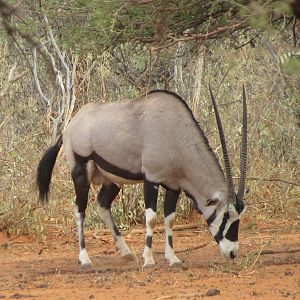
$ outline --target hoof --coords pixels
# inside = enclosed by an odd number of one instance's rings
[[[155,266],[155,262],[153,258],[152,257],[150,258],[145,259],[145,261],[143,267],[146,268],[150,268]]]
[[[122,258],[123,259],[126,261],[135,261],[135,256],[131,253],[130,253],[123,255]]]
[[[169,261],[169,266],[180,266],[181,264],[181,262],[179,258],[175,255],[170,257],[166,256],[165,258]]]
[[[143,268],[151,268],[155,267],[155,263],[144,263]]]
[[[92,268],[92,264],[87,262],[88,263],[83,263],[81,264],[84,269],[88,269]]]
[[[82,249],[79,254],[79,260],[81,263],[82,267],[86,268],[90,268],[92,265],[91,260],[90,260],[88,255],[86,249]]]
[[[174,262],[169,264],[169,266],[176,268],[177,266],[177,268],[182,266],[182,262],[178,261],[180,262]]]

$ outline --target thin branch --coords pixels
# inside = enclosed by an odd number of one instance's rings
[[[6,33],[8,37],[10,37],[22,54],[27,63],[30,70],[32,73],[31,67],[26,54],[18,42],[17,38],[18,36],[25,41],[34,48],[35,46],[45,60],[47,67],[49,66],[49,61],[47,57],[43,51],[41,51],[39,43],[29,34],[25,33],[20,30],[15,26],[11,25],[11,19],[12,15],[16,15],[17,17],[16,11],[18,10],[12,5],[8,4],[2,0],[0,0],[0,17],[1,15],[0,22],[1,22]],[[51,67],[49,70],[52,71]]]
[[[83,77],[83,78],[80,82],[78,86],[78,90],[80,90],[81,86],[86,82],[87,78],[88,78],[95,67],[97,63],[97,61],[93,61],[93,62],[89,68],[86,73]]]
[[[242,44],[235,47],[234,49],[237,50],[249,44],[253,43],[254,40],[260,35],[262,34],[259,32],[257,33],[256,34],[256,35],[246,42]]]
[[[210,244],[211,243],[204,243],[206,244],[202,244],[198,246],[191,247],[181,250],[176,250],[176,253],[182,253],[192,251],[203,248]],[[162,251],[154,251],[155,254],[163,254],[166,252]]]
[[[251,177],[247,177],[246,180],[262,181],[279,182],[280,182],[296,186],[300,186],[300,183],[296,182],[289,181],[281,179],[275,178],[267,178]],[[234,179],[240,179],[240,177],[234,177]]]
[[[20,79],[27,73],[27,71],[20,73],[22,74],[18,74],[15,76],[13,76],[14,71],[17,69],[17,64],[16,64],[10,69],[7,80],[3,86],[1,87],[0,92],[0,98],[5,96],[8,92],[8,91],[11,86],[11,84]]]
[[[6,121],[11,117],[13,113],[9,114],[11,115],[6,116],[2,122],[0,124],[0,131]],[[5,159],[0,159],[3,160]]]
[[[45,13],[44,14],[44,19],[46,26],[50,39],[51,43],[53,46],[60,60],[66,71],[67,79],[66,81],[69,82],[69,69],[59,48],[55,40],[52,30],[48,21],[48,19]],[[65,94],[66,90],[63,84],[62,77],[63,76],[59,76],[59,78],[56,73],[57,80],[58,78],[59,80],[59,82],[63,95]]]
[[[264,47],[268,50],[271,55],[271,58],[272,56],[274,62],[278,64],[280,62],[279,57],[278,51],[275,48],[267,39],[267,38],[262,35],[261,35],[260,39]]]
[[[36,48],[37,47],[33,48],[33,74],[35,82],[38,92],[40,96],[47,105],[48,107],[50,104],[50,99],[47,97],[46,97],[41,88],[40,83],[37,72],[37,52]]]
[[[293,37],[294,47],[298,46],[297,45],[297,41],[296,30],[296,26],[297,20],[295,16],[293,23],[292,29]]]
[[[246,19],[240,22],[235,24],[222,27],[217,29],[210,32],[204,33],[188,34],[184,34],[181,38],[180,36],[179,38],[168,35],[170,42],[161,46],[155,47],[152,48],[152,51],[158,51],[162,49],[167,48],[176,44],[180,42],[184,42],[188,41],[197,40],[197,41],[202,40],[212,39],[220,37],[221,34],[224,33],[235,31],[244,27],[248,25],[249,18],[246,18]]]
[[[199,228],[200,225],[197,223],[193,223],[195,224],[190,224],[176,225],[171,229],[174,231],[179,231],[186,230],[190,229]],[[134,229],[130,231],[130,234],[144,234],[145,231],[142,229]],[[154,229],[155,234],[156,233],[163,233],[165,230],[164,226],[159,226]],[[110,230],[108,229],[103,229],[101,232],[101,234],[111,234]]]
[[[71,76],[71,87],[72,93],[71,98],[71,102],[67,109],[64,124],[64,128],[68,124],[72,116],[72,113],[74,109],[76,100],[76,92],[75,83],[76,75],[76,71],[78,60],[78,56],[76,55],[74,60],[73,65]],[[87,73],[89,74],[91,72],[95,62],[95,60]],[[85,76],[84,81],[86,78]],[[87,77],[87,74],[86,75]]]
[[[252,253],[255,254],[255,255],[259,253],[260,253],[260,255],[278,254],[287,253],[293,253],[300,252],[300,249],[296,249],[284,250],[280,250],[278,251],[274,250],[270,250],[266,249],[268,250],[263,250],[260,252],[256,252]]]
[[[130,3],[130,4],[141,5],[149,4],[154,2],[154,0],[131,0]]]

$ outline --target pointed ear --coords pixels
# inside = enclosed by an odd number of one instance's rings
[[[214,199],[208,199],[206,202],[205,206],[212,206],[216,205],[221,201],[217,198],[212,198]]]

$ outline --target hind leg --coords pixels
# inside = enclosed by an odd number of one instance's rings
[[[144,183],[144,196],[146,212],[146,241],[144,250],[143,254],[144,262],[144,267],[150,267],[156,264],[155,263],[153,256],[152,247],[152,241],[153,231],[156,223],[157,213],[157,202],[158,190],[159,186],[158,185],[147,180],[145,180]]]
[[[116,244],[121,253],[122,257],[126,257],[128,259],[135,259],[131,251],[127,245],[124,238],[121,234],[114,221],[112,217],[111,210],[111,206],[112,202],[117,195],[120,190],[118,186],[113,183],[109,184],[103,184],[99,193],[98,194],[97,199],[99,206],[101,216],[103,220],[112,233],[113,236],[116,242]]]
[[[85,211],[87,206],[90,183],[88,179],[87,165],[87,161],[79,157],[75,157],[75,165],[73,168],[71,173],[74,184],[76,195],[76,205],[74,209],[75,218],[78,235],[80,252],[79,255],[79,260],[84,267],[91,267],[91,262],[89,258],[88,254],[86,250],[84,235],[84,231]]]
[[[175,254],[173,247],[173,236],[172,227],[174,222],[175,216],[176,206],[180,193],[179,191],[175,191],[167,189],[166,192],[164,204],[164,223],[166,240],[165,249],[165,257],[169,262],[170,266],[176,264],[181,262]]]

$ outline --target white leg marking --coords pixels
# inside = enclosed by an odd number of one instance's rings
[[[147,209],[146,210],[146,227],[147,233],[146,231],[147,236],[152,236],[153,234],[153,230],[155,226],[157,215],[157,213],[156,212],[151,209],[153,208],[149,208]]]
[[[134,257],[131,251],[125,241],[124,237],[120,235],[116,235],[114,229],[114,224],[112,219],[110,210],[106,208],[100,207],[99,208],[101,217],[107,226],[110,230],[116,241],[116,244],[121,253],[121,256],[130,256]]]
[[[84,239],[83,230],[83,222],[80,214],[78,211],[78,207],[75,205],[74,209],[75,219],[78,234],[78,238],[80,250],[79,255],[79,260],[84,267],[90,267],[92,264],[90,259],[89,258],[86,248],[82,248],[82,243]]]
[[[90,267],[92,265],[91,260],[90,260],[87,252],[85,248],[83,249],[81,249],[79,255],[79,259],[82,265],[82,266],[86,267]]]
[[[127,257],[131,256],[134,257],[133,253],[131,251],[125,241],[124,237],[122,236],[117,236],[116,239],[116,244],[121,253],[122,258],[123,257],[125,256]]]
[[[153,256],[152,249],[147,246],[145,246],[143,253],[144,263],[143,267],[150,267],[155,265],[155,262]]]
[[[166,238],[165,251],[165,257],[168,261],[169,259],[169,265],[171,266],[175,264],[181,263],[180,259],[176,256],[174,250],[171,246],[169,242],[169,237],[173,238],[172,237],[172,225],[175,218],[175,212],[174,212],[164,218],[165,234]]]
[[[148,240],[150,236],[151,238],[151,244],[152,242],[153,230],[155,225],[157,214],[157,213],[152,210],[153,209],[150,208],[146,209],[146,237]],[[146,244],[143,252],[144,264],[143,266],[145,267],[149,267],[155,265],[155,262],[153,256],[152,248],[151,248],[147,245]]]
[[[109,209],[101,207],[102,206],[99,206],[99,210],[101,217],[107,226],[110,230],[113,230],[113,225],[110,212]]]

